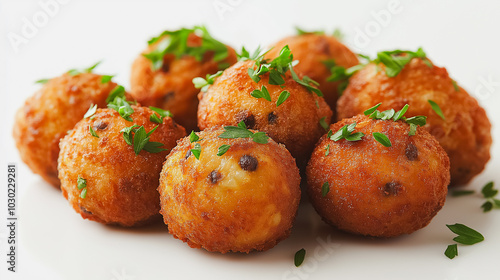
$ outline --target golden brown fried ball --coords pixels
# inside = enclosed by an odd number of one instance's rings
[[[322,97],[318,97],[315,93],[309,92],[306,88],[294,81],[288,71],[283,87],[276,85],[268,85],[269,74],[265,74],[259,82],[255,83],[248,74],[247,70],[255,65],[254,61],[248,60],[236,64],[225,70],[223,74],[215,80],[214,84],[208,88],[207,92],[199,94],[200,102],[198,113],[198,126],[202,129],[218,125],[236,125],[243,120],[247,127],[253,129],[265,132],[277,142],[284,144],[289,151],[296,159],[299,166],[305,165],[317,141],[326,130],[320,125],[320,120],[324,118],[326,125],[330,123],[332,112]],[[272,99],[272,103],[262,98],[258,99],[251,96],[253,90],[261,88],[265,85]],[[290,97],[277,108],[276,102],[283,89],[290,92]]]
[[[314,207],[326,222],[342,230],[363,235],[382,237],[390,237],[411,233],[427,225],[444,204],[450,178],[448,157],[435,138],[422,128],[417,129],[416,135],[409,136],[409,125],[401,122],[374,120],[362,115],[349,119],[345,119],[330,126],[333,133],[347,124],[358,123],[354,132],[361,132],[365,134],[361,141],[351,142],[343,139],[336,142],[329,139],[326,135],[321,138],[313,153],[307,168],[308,192]],[[392,147],[385,147],[374,139],[372,132],[383,132],[392,143]],[[322,187],[325,182],[329,182],[329,191],[323,198]],[[329,154],[325,155],[328,146]]]
[[[325,100],[330,107],[335,111],[337,99],[339,95],[338,89],[340,82],[328,82],[327,78],[331,75],[330,70],[323,62],[333,60],[336,65],[348,68],[356,65],[360,62],[357,57],[353,52],[334,37],[321,34],[305,34],[287,37],[272,45],[273,49],[265,56],[271,58],[277,57],[284,46],[288,45],[294,56],[294,60],[298,60],[299,64],[294,69],[311,78],[320,84],[319,89],[323,92]]]
[[[264,251],[273,247],[280,241],[288,237],[300,201],[300,178],[298,169],[293,158],[283,145],[278,144],[270,138],[268,144],[257,144],[248,138],[228,139],[217,138],[224,131],[219,127],[214,127],[199,133],[201,152],[198,160],[190,150],[194,148],[196,143],[190,143],[188,137],[181,140],[168,156],[162,170],[159,190],[161,201],[161,212],[171,234],[176,238],[188,243],[189,246],[224,253],[231,251],[236,252]],[[217,156],[218,149],[222,144],[231,145],[228,151],[221,156]]]
[[[168,110],[172,113],[175,120],[189,131],[197,129],[197,110],[198,102],[197,95],[200,90],[195,88],[192,82],[193,78],[200,77],[204,78],[208,74],[213,74],[220,70],[218,66],[222,63],[231,65],[237,61],[235,52],[231,47],[227,46],[228,50],[228,56],[222,61],[218,62],[213,60],[213,52],[206,52],[202,61],[198,61],[192,56],[185,55],[177,60],[173,54],[168,54],[164,56],[163,65],[161,69],[155,71],[151,68],[152,62],[142,55],[148,53],[155,49],[162,40],[158,40],[157,42],[149,45],[145,51],[137,57],[132,66],[131,73],[131,94],[138,102],[145,106],[153,106]],[[201,38],[192,33],[188,40],[188,45],[193,46],[197,46],[201,44]]]
[[[24,106],[17,111],[13,132],[14,139],[22,159],[30,168],[33,172],[39,174],[46,181],[56,187],[60,185],[57,172],[57,160],[59,153],[59,141],[82,118],[92,104],[97,104],[99,108],[107,106],[105,101],[109,94],[116,86],[114,82],[101,83],[101,75],[89,73],[83,73],[76,75],[65,74],[50,80],[39,90],[25,102]]]
[[[176,145],[176,140],[186,135],[184,128],[177,124],[169,117],[164,118],[162,124],[153,123],[149,119],[154,112],[148,108],[136,106],[132,106],[135,112],[130,116],[134,122],[125,121],[116,111],[109,109],[98,109],[93,118],[86,118],[79,122],[71,133],[61,140],[61,151],[59,157],[59,176],[63,193],[77,213],[80,213],[83,218],[106,224],[115,224],[123,226],[134,226],[143,224],[158,216],[159,209],[159,195],[157,191],[161,168],[168,151],[153,153],[143,150],[136,154],[133,146],[126,143],[120,130],[133,125],[143,126],[146,132],[150,132],[154,127],[159,126],[150,136],[150,141],[164,144],[163,148],[170,150]],[[86,194],[85,198],[80,197],[83,189],[78,189],[78,177],[86,180]],[[89,127],[91,126],[99,138],[92,136]]]
[[[366,109],[382,101],[381,110],[392,108],[399,110],[406,104],[410,104],[407,116],[423,115],[428,117],[426,128],[439,142],[448,154],[451,165],[451,186],[463,185],[468,183],[473,177],[481,172],[490,158],[490,148],[492,141],[490,132],[491,125],[483,108],[479,106],[478,102],[461,87],[456,90],[445,68],[435,66],[429,67],[420,59],[414,58],[396,77],[390,78],[384,73],[385,65],[379,64],[379,72],[376,65],[370,64],[356,74],[351,78],[348,86],[339,101],[337,109],[339,119],[353,116],[361,113]],[[433,110],[428,100],[436,102],[440,107],[444,115],[445,121]]]

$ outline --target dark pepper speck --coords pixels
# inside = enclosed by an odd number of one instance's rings
[[[108,123],[100,121],[98,121],[94,123],[93,128],[96,130],[103,130],[107,128],[108,127]]]
[[[244,122],[247,128],[254,128],[255,126],[255,118],[253,114],[247,111],[241,111],[241,112],[237,114],[236,119],[238,123],[242,121]]]
[[[254,157],[250,155],[243,155],[238,162],[241,168],[246,171],[254,171],[257,169],[258,165],[258,160]]]
[[[418,149],[413,143],[409,143],[406,148],[405,153],[406,156],[409,161],[414,161],[418,159]]]
[[[222,174],[215,170],[213,170],[210,174],[209,172],[208,178],[209,182],[213,184],[217,183],[219,181],[222,179]]]
[[[383,195],[387,197],[388,196],[394,195],[394,196],[398,195],[399,192],[403,190],[403,185],[402,185],[398,182],[390,182],[386,184],[385,185],[382,189]]]
[[[277,120],[278,116],[273,112],[272,112],[268,114],[268,123],[271,124],[275,124]]]
[[[186,159],[190,157],[192,153],[191,150],[188,150],[185,156],[185,160]]]

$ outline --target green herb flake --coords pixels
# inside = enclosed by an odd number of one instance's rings
[[[49,81],[51,80],[49,79],[41,79],[34,82],[40,84],[45,84]]]
[[[498,190],[494,189],[494,182],[490,181],[492,182],[489,182],[483,187],[481,191],[485,199],[486,198],[490,198],[494,197],[498,194]]]
[[[451,193],[451,194],[453,197],[457,197],[469,195],[473,194],[476,192],[473,190],[456,190]]]
[[[373,114],[378,108],[382,103],[378,103],[378,104],[364,111],[364,115],[367,116],[369,116]]]
[[[449,259],[453,259],[454,257],[458,256],[458,249],[457,244],[451,244],[453,245],[448,245],[448,246],[444,253]]]
[[[437,103],[431,100],[428,100],[428,102],[431,106],[435,113],[439,116],[444,120],[445,120],[445,116],[443,114],[441,109]]]
[[[198,135],[193,131],[191,131],[189,138],[189,139],[191,143],[196,142],[200,139]]]
[[[224,144],[218,147],[218,151],[217,156],[221,156],[225,154],[231,146],[231,145]]]
[[[87,180],[79,176],[77,180],[77,186],[78,190],[81,190],[80,196],[81,198],[85,198],[87,193]]]
[[[372,134],[375,140],[381,144],[386,147],[391,147],[392,145],[391,141],[389,139],[385,134],[378,132],[373,132]]]
[[[455,91],[458,92],[460,91],[460,89],[456,81],[454,80],[452,80],[452,84],[454,88]]]
[[[92,73],[92,71],[102,62],[100,61],[87,68],[81,69],[70,69],[67,73],[72,76],[78,75],[84,73]]]
[[[322,30],[307,31],[298,27],[295,27],[296,32],[300,37],[300,35],[315,34],[322,35],[326,33]]]
[[[485,213],[491,211],[493,208],[493,203],[489,201],[484,202],[481,206],[481,207]]]
[[[299,267],[304,261],[306,253],[306,250],[303,248],[301,249],[295,253],[294,259],[294,263],[296,267]]]
[[[322,185],[322,187],[321,191],[322,197],[326,197],[326,196],[330,190],[329,184],[330,183],[326,182]]]
[[[330,139],[336,142],[342,139],[344,139],[348,141],[357,141],[361,140],[364,135],[364,133],[360,132],[353,133],[356,126],[356,122],[353,123],[348,125],[345,125],[335,133],[334,134],[330,136]]]
[[[92,127],[92,125],[89,125],[88,127],[91,135],[94,137],[99,138],[99,137],[95,131]]]
[[[101,78],[101,84],[105,84],[111,81],[112,79],[115,75],[102,75]]]
[[[329,126],[327,122],[326,121],[326,116],[322,117],[319,121],[319,123],[324,130],[325,128],[325,131],[329,129]]]
[[[484,236],[475,230],[462,224],[457,223],[453,225],[446,225],[452,232],[458,235],[458,236],[453,239],[455,241],[461,244],[468,245],[472,245],[480,242],[484,240]]]
[[[260,90],[258,89],[252,91],[251,96],[257,99],[262,98],[268,101],[271,101],[271,98],[269,93],[266,87],[263,85]]]
[[[225,126],[224,128],[224,132],[219,135],[218,137],[224,139],[247,138],[252,138],[253,141],[260,144],[264,144],[268,143],[268,141],[269,137],[264,133],[266,132],[258,132],[254,133],[246,128],[246,126],[242,120],[236,127],[234,126]]]
[[[214,82],[216,77],[218,77],[222,75],[223,71],[219,71],[213,75],[207,74],[205,79],[200,77],[197,77],[192,80],[193,83],[196,89],[201,88],[201,89],[202,92],[206,92],[209,86],[212,85],[213,85]]]
[[[325,152],[325,156],[328,156],[330,152],[330,145],[329,143],[325,149],[326,151]]]
[[[168,150],[160,147],[164,144],[157,142],[151,142],[150,139],[151,134],[159,127],[155,126],[150,132],[146,133],[144,126],[132,125],[134,126],[124,128],[119,132],[123,134],[123,138],[127,144],[133,146],[134,153],[139,156],[140,151],[144,150],[151,153],[157,153]]]
[[[97,104],[91,105],[93,104],[91,104],[87,112],[85,113],[84,117],[85,118],[83,119],[88,118],[92,116],[96,113],[97,108]]]
[[[290,92],[286,90],[285,90],[283,91],[282,91],[278,98],[278,100],[276,102],[276,107],[277,107],[284,103],[290,96]]]
[[[195,143],[195,144],[194,148],[190,150],[193,155],[194,155],[197,160],[199,160],[199,158],[201,154],[201,145],[199,143]]]
[[[402,109],[394,114],[393,119],[395,121],[397,121],[402,118],[407,111],[409,107],[409,106],[407,103]]]

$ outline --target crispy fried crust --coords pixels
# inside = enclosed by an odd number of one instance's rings
[[[462,88],[456,91],[453,85],[453,81],[449,76],[445,68],[427,66],[421,59],[413,59],[396,77],[390,78],[384,74],[385,65],[379,65],[381,71],[377,71],[376,66],[371,64],[354,75],[343,95],[339,100],[337,110],[339,119],[353,116],[382,101],[382,105],[379,110],[391,109],[399,110],[406,104],[410,105],[407,116],[424,115],[428,117],[426,128],[439,142],[448,154],[451,165],[451,186],[464,185],[483,170],[490,157],[490,148],[492,141],[490,132],[491,125],[485,112],[479,105],[477,101]],[[442,110],[446,120],[441,119],[433,110],[427,100],[434,100]]]
[[[277,142],[284,144],[289,151],[296,159],[299,166],[305,165],[316,142],[325,131],[321,126],[319,120],[324,117],[326,124],[330,123],[332,112],[322,97],[319,97],[294,81],[287,72],[284,87],[276,85],[268,85],[269,75],[264,75],[259,83],[255,83],[249,76],[247,70],[255,65],[253,61],[244,61],[236,64],[229,68],[219,77],[215,81],[213,85],[209,87],[206,93],[199,93],[200,104],[198,110],[198,126],[202,129],[218,125],[231,125],[236,126],[240,121],[244,121],[249,128],[265,132]],[[251,96],[252,91],[260,88],[265,85],[271,97],[272,103],[262,98],[258,99]],[[290,97],[277,108],[276,101],[283,90],[290,91]]]
[[[334,60],[336,65],[348,68],[357,65],[359,61],[356,55],[349,49],[334,37],[320,34],[306,34],[287,37],[272,45],[273,49],[265,56],[268,58],[273,58],[279,55],[280,50],[287,44],[294,55],[294,60],[298,60],[300,64],[293,68],[316,81],[320,84],[319,88],[324,94],[325,100],[330,107],[335,111],[338,94],[338,87],[340,82],[327,82],[326,79],[331,75],[330,70],[325,66],[324,61],[330,60]]]
[[[57,160],[59,153],[59,140],[66,135],[67,131],[72,129],[77,122],[81,120],[86,112],[92,104],[96,104],[100,107],[106,107],[106,99],[116,84],[112,82],[102,84],[100,75],[89,73],[84,73],[74,76],[67,74],[51,79],[38,91],[25,102],[24,106],[17,111],[13,132],[14,138],[21,157],[34,173],[41,175],[43,179],[58,188],[60,184],[57,172]]]
[[[195,88],[192,82],[193,78],[198,77],[204,77],[208,74],[214,74],[219,70],[219,62],[212,60],[213,53],[206,52],[203,61],[197,61],[193,56],[187,56],[177,59],[171,54],[165,55],[163,68],[156,71],[151,70],[151,61],[144,57],[143,54],[148,53],[156,48],[161,39],[158,42],[148,46],[146,50],[137,57],[132,66],[131,73],[131,95],[144,106],[153,106],[172,111],[175,120],[189,131],[197,129],[197,110],[198,102],[197,95],[200,90]],[[222,61],[220,63],[226,63],[233,64],[237,61],[235,51],[228,45],[228,57]],[[193,34],[189,38],[190,44],[195,45],[201,44],[201,38]]]
[[[345,125],[357,122],[356,132],[362,132],[366,135],[360,141],[350,142],[345,140],[331,141],[326,135],[321,138],[313,153],[307,168],[308,193],[316,210],[327,223],[346,231],[363,235],[382,237],[390,237],[411,233],[426,226],[442,207],[445,201],[450,178],[448,157],[435,138],[422,128],[418,128],[415,136],[408,136],[409,125],[401,122],[373,120],[361,115],[349,119],[345,119],[331,126],[332,131],[336,132]],[[384,147],[372,137],[372,132],[383,132],[392,142],[392,147]],[[330,190],[324,198],[322,195],[322,184],[329,182]],[[329,156],[324,155],[329,144]]]
[[[178,141],[178,145],[168,155],[161,174],[159,190],[161,201],[161,212],[171,234],[194,248],[198,248],[225,253],[230,251],[237,252],[263,251],[272,248],[280,241],[288,237],[297,211],[300,198],[300,178],[298,169],[293,158],[283,145],[277,143],[270,139],[268,144],[258,144],[247,138],[231,139],[222,139],[217,137],[224,131],[219,127],[214,127],[199,133],[201,149],[199,161],[190,151],[196,143],[190,143],[188,137]],[[217,156],[218,147],[223,144],[232,145],[223,156]]]
[[[134,226],[143,224],[158,215],[159,207],[159,195],[156,190],[158,183],[163,162],[168,152],[152,153],[142,150],[137,156],[134,152],[133,146],[127,144],[120,132],[123,128],[136,124],[145,128],[148,132],[158,125],[157,129],[152,133],[150,141],[164,143],[164,148],[171,149],[176,145],[176,140],[186,135],[184,128],[176,124],[171,118],[165,117],[161,125],[151,122],[149,118],[153,111],[145,107],[131,106],[135,111],[131,116],[134,122],[128,122],[112,109],[99,109],[92,120],[88,118],[79,122],[71,133],[61,140],[61,151],[59,157],[59,177],[61,181],[61,190],[72,206],[84,218],[106,224],[115,224],[123,226]],[[77,187],[78,176],[87,180],[87,194],[85,199],[80,197],[81,191]],[[89,125],[93,127],[99,138],[93,137],[89,131]]]

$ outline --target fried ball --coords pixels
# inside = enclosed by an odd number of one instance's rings
[[[33,172],[39,174],[46,181],[56,187],[60,185],[57,172],[57,160],[59,153],[59,140],[80,121],[91,105],[96,104],[100,107],[106,107],[105,101],[109,94],[116,86],[114,82],[101,83],[101,75],[89,73],[83,73],[76,75],[65,74],[49,80],[45,85],[26,101],[24,105],[17,112],[13,129],[13,135],[22,160],[28,165]]]
[[[135,112],[130,116],[134,121],[130,122],[120,116],[114,109],[98,109],[96,114],[91,118],[84,119],[77,124],[71,133],[61,140],[61,149],[58,166],[62,192],[77,213],[80,213],[83,218],[106,224],[114,224],[124,226],[135,226],[144,224],[159,216],[159,195],[157,189],[162,165],[166,155],[176,144],[176,140],[186,135],[184,128],[176,124],[170,117],[165,117],[161,124],[151,122],[149,118],[154,112],[147,107],[132,106]],[[123,129],[132,125],[143,126],[147,133],[158,126],[150,136],[149,142],[159,142],[164,144],[165,151],[154,153],[142,149],[137,155],[134,151],[134,145],[130,145],[125,142]],[[82,179],[86,180],[86,188],[79,187],[78,181]],[[98,138],[91,135],[90,127],[97,134]],[[136,140],[134,135],[133,144]],[[82,194],[85,190],[86,195]]]
[[[325,65],[325,61],[334,61],[335,65],[341,66],[348,68],[356,65],[360,62],[357,57],[353,52],[334,37],[321,34],[305,34],[287,37],[272,45],[273,49],[265,56],[271,58],[277,57],[284,46],[288,45],[294,55],[294,59],[300,62],[294,69],[300,72],[316,81],[320,84],[319,89],[323,92],[325,100],[330,107],[335,111],[337,99],[339,95],[338,89],[341,82],[328,82],[327,79],[331,74],[330,69]]]
[[[255,65],[254,61],[248,60],[240,62],[225,70],[223,74],[215,80],[214,84],[208,88],[207,92],[199,94],[200,102],[198,113],[198,126],[202,129],[218,125],[231,125],[235,126],[242,120],[248,128],[265,132],[277,142],[284,144],[289,151],[296,159],[299,166],[305,166],[316,142],[326,130],[319,124],[322,118],[326,124],[330,123],[332,112],[322,97],[318,96],[293,80],[289,72],[287,72],[284,85],[269,85],[269,74],[265,74],[257,84],[248,75],[247,70]],[[257,89],[261,90],[262,86],[266,87],[273,102],[268,101],[263,98],[257,99],[251,95],[252,91]],[[283,103],[277,107],[275,103],[283,90],[290,92],[290,97]]]
[[[345,119],[330,126],[334,133],[347,124],[358,123],[354,132],[361,132],[365,134],[360,141],[351,142],[343,139],[336,142],[323,135],[314,151],[307,168],[308,193],[316,210],[326,222],[342,230],[363,235],[381,237],[390,237],[411,233],[426,226],[442,207],[445,201],[450,178],[448,157],[435,138],[422,128],[417,129],[416,135],[409,136],[409,125],[401,121],[391,121],[374,120],[362,115],[349,119]],[[385,147],[374,139],[372,132],[384,133],[392,143],[392,147]],[[329,190],[324,197],[323,186],[327,181],[329,185]],[[328,148],[329,154],[325,155]]]
[[[361,113],[366,109],[382,101],[381,110],[392,108],[396,110],[400,109],[406,104],[410,105],[407,116],[423,115],[428,117],[425,128],[438,140],[449,156],[451,167],[451,186],[464,185],[483,170],[490,157],[490,148],[492,141],[490,132],[491,126],[484,109],[479,106],[478,102],[461,87],[455,89],[454,82],[449,76],[445,68],[435,66],[429,67],[421,59],[415,58],[395,77],[390,78],[384,73],[385,67],[382,63],[378,65],[379,69],[371,63],[352,77],[343,95],[339,100],[337,111],[339,119],[353,116]],[[433,110],[428,100],[436,102],[440,107],[446,120],[444,120]]]
[[[198,61],[192,56],[186,55],[178,59],[172,54],[166,54],[163,59],[163,64],[162,68],[155,71],[152,68],[152,62],[143,55],[153,51],[162,40],[161,39],[154,43],[149,45],[143,53],[137,57],[132,66],[131,73],[131,93],[134,98],[143,105],[148,106],[153,106],[168,110],[173,114],[175,120],[180,124],[185,127],[187,131],[196,130],[197,126],[197,110],[198,102],[197,95],[200,91],[194,87],[192,80],[197,77],[204,77],[208,74],[214,74],[219,70],[221,63],[232,65],[236,62],[236,53],[231,47],[227,46],[228,50],[228,56],[222,61],[218,62],[213,60],[213,52],[206,52],[202,61]],[[188,39],[188,45],[196,46],[201,45],[201,38],[192,33]]]
[[[300,197],[300,178],[298,169],[293,158],[283,145],[275,143],[271,138],[267,144],[257,144],[249,138],[229,139],[217,138],[224,131],[218,126],[199,132],[201,152],[198,160],[190,149],[195,148],[196,143],[190,143],[188,137],[181,140],[168,156],[162,170],[159,189],[161,204],[161,212],[171,234],[176,238],[186,242],[189,246],[224,253],[231,251],[236,252],[264,251],[273,247],[280,241],[288,237],[298,208]],[[231,145],[228,151],[221,156],[217,156],[220,145]]]

